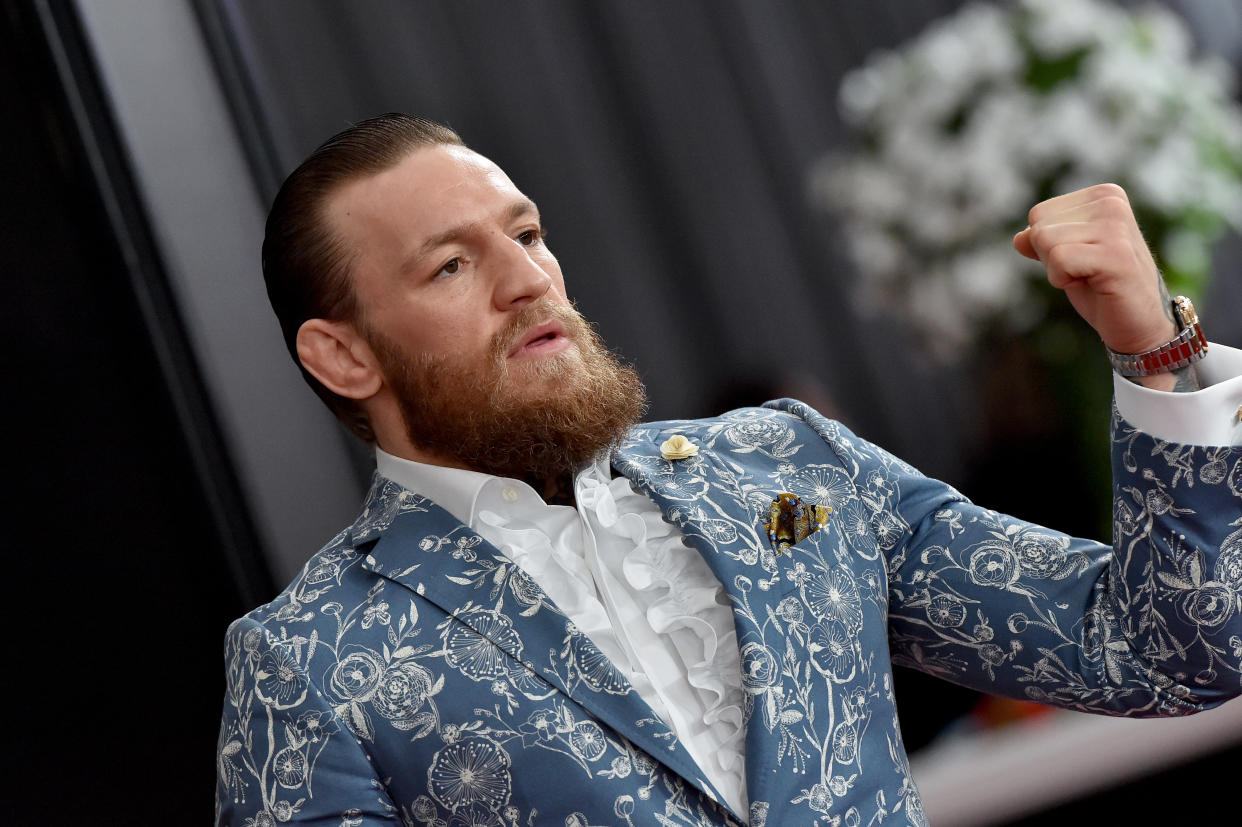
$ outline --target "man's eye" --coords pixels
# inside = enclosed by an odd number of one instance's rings
[[[516,239],[524,246],[533,246],[543,240],[545,233],[540,230],[534,229],[523,232]]]
[[[455,274],[460,270],[461,264],[460,259],[454,258],[448,262],[437,272],[437,276],[442,274],[447,275],[451,275]]]

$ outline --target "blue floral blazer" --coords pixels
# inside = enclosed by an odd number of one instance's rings
[[[614,456],[614,467],[653,499],[717,573],[733,605],[743,667],[749,812],[731,813],[674,735],[611,664],[521,569],[436,504],[377,476],[359,519],[317,553],[280,597],[231,625],[225,647],[228,683],[218,750],[217,822],[248,827],[290,822],[326,825],[710,825],[926,823],[896,721],[891,664],[907,665],[985,691],[1116,716],[1181,715],[1212,707],[1239,693],[1242,661],[1242,449],[1165,444],[1114,418],[1114,548],[1067,536],[982,508],[798,402],[784,401],[707,420],[654,423],[636,427]],[[825,525],[795,545],[775,554],[764,527],[772,500],[784,492],[833,509]],[[658,446],[679,433],[701,448],[692,458],[665,460]]]

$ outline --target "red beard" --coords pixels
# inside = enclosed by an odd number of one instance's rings
[[[593,328],[573,309],[548,301],[522,308],[494,337],[483,363],[452,357],[404,353],[398,344],[375,331],[365,332],[398,402],[409,440],[421,451],[484,473],[545,482],[567,477],[616,445],[645,412],[646,395],[637,372],[610,354]],[[508,354],[530,328],[551,318],[559,319],[572,345],[558,354],[511,365]]]

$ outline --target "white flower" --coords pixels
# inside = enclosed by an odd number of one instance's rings
[[[881,51],[869,56],[865,66],[848,74],[844,79],[840,91],[839,103],[843,116],[847,121],[857,126],[874,117],[891,92],[900,83],[900,76],[904,71],[903,63],[899,56],[891,52]]]
[[[967,49],[978,75],[985,77],[1009,76],[1022,70],[1024,63],[1024,55],[1004,12],[994,5],[973,4],[965,7],[957,18],[956,23],[963,43]]]
[[[1023,275],[1021,262],[1002,247],[993,244],[968,250],[954,259],[950,276],[951,282],[957,293],[957,301],[964,303],[976,315],[1001,310],[1020,300],[1025,292],[1021,279]]]
[[[1104,0],[1023,0],[1011,5],[969,3],[897,50],[877,52],[844,78],[838,95],[842,118],[867,140],[854,155],[828,157],[812,171],[812,191],[820,202],[838,212],[838,225],[859,277],[851,301],[862,312],[896,318],[910,325],[934,355],[950,360],[965,350],[980,330],[998,323],[1018,332],[1033,326],[1047,310],[1043,302],[1029,301],[1027,286],[1043,282],[1043,271],[1014,254],[1009,239],[1025,224],[1027,211],[1038,199],[1110,180],[1125,186],[1174,289],[1190,293],[1208,274],[1211,244],[1226,225],[1242,231],[1242,108],[1232,99],[1233,71],[1222,61],[1192,61],[1190,36],[1178,16],[1161,8],[1132,13]]]
[[[1025,153],[1029,171],[1039,174],[1052,170],[1071,160],[1091,173],[1101,171],[1111,165],[1122,152],[1122,137],[1117,134],[1116,125],[1107,120],[1099,102],[1077,87],[1067,87],[1055,90],[1045,97],[1034,112]]]
[[[1177,16],[1169,10],[1158,5],[1152,4],[1145,8],[1140,19],[1143,32],[1150,40],[1154,53],[1171,63],[1181,63],[1187,61],[1191,55],[1192,38],[1187,28]]]
[[[1172,211],[1191,206],[1198,201],[1198,193],[1193,180],[1185,172],[1194,168],[1196,150],[1191,136],[1184,133],[1175,133],[1160,142],[1145,156],[1139,159],[1133,171],[1131,194],[1164,210]]]
[[[1025,11],[1031,15],[1032,24],[1028,32],[1032,43],[1041,55],[1046,58],[1062,57],[1076,50],[1107,42],[1115,33],[1121,22],[1119,14],[1115,9],[1090,0],[1025,0],[1022,4]]]

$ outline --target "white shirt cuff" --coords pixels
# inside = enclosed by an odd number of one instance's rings
[[[1184,444],[1212,446],[1242,446],[1242,350],[1210,343],[1208,353],[1196,365],[1203,389],[1186,393],[1159,391],[1144,387],[1114,373],[1114,392],[1118,411],[1130,424],[1158,439]]]

